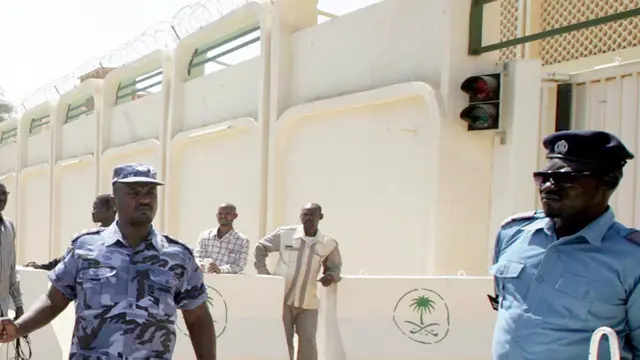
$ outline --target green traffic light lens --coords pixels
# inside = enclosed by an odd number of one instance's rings
[[[495,125],[498,113],[496,107],[493,105],[473,105],[466,108],[460,113],[460,117],[465,121],[474,129],[488,129],[495,128]]]

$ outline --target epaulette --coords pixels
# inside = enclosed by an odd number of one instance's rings
[[[629,234],[625,237],[628,241],[635,243],[638,245],[640,245],[640,231],[637,231],[637,230]]]
[[[513,215],[509,217],[500,224],[500,227],[503,227],[508,224],[517,221],[525,220],[529,220],[541,217],[541,213],[538,210],[534,211],[524,212]]]
[[[82,231],[77,233],[73,235],[71,243],[72,242],[73,243],[83,236],[93,234],[97,234],[102,232],[105,228],[101,227],[97,227],[99,228],[95,228],[87,230]]]
[[[167,240],[167,242],[177,245],[178,245],[186,249],[191,256],[194,256],[193,251],[188,245],[178,240],[173,238],[168,235],[163,233],[158,233],[162,236]]]

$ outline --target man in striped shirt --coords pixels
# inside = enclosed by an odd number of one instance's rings
[[[318,227],[319,221],[323,219],[322,209],[319,204],[311,203],[303,207],[300,215],[301,225],[282,227],[260,240],[254,249],[255,265],[258,274],[271,274],[266,266],[266,259],[269,253],[279,252],[279,258],[273,274],[285,278],[285,293],[283,311],[283,320],[290,357],[293,360],[293,337],[294,331],[298,335],[297,360],[317,360],[316,334],[317,330],[319,302],[317,292],[317,281],[326,287],[340,280],[342,262],[337,241],[321,232]],[[316,281],[321,269],[324,265],[324,275]]]
[[[242,272],[246,266],[249,248],[249,239],[245,236],[234,229],[233,224],[238,215],[235,205],[226,203],[219,206],[216,215],[219,226],[215,228],[207,230],[201,233],[196,243],[194,250],[194,255],[203,272],[207,273],[228,274],[237,274]]]
[[[4,184],[0,183],[0,308],[3,316],[6,316],[10,303],[11,299],[15,308],[16,318],[22,316],[24,312],[19,281],[19,278],[16,272],[16,252],[15,248],[16,236],[15,224],[9,219],[4,217],[2,214],[7,204],[9,193]]]

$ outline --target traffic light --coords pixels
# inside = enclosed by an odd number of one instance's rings
[[[460,112],[460,118],[468,123],[468,131],[497,129],[499,128],[501,73],[477,76],[473,76],[466,79],[461,86],[461,90],[469,96],[469,104]]]

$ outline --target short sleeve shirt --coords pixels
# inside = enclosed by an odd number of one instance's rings
[[[70,300],[76,300],[76,319],[69,359],[98,360],[121,359],[171,359],[176,337],[175,326],[177,309],[193,309],[207,300],[207,294],[202,275],[189,248],[181,243],[152,229],[148,238],[135,249],[130,247],[114,222],[110,227],[86,232],[75,239],[61,262],[49,274],[50,282]]]
[[[572,236],[557,238],[552,220],[537,212],[529,217],[507,223],[499,231],[496,247],[495,264],[489,268],[495,279],[500,301],[493,341],[493,360],[573,360],[589,358],[589,346],[592,333],[601,326],[608,326],[619,336],[621,360],[640,359],[640,260],[640,244],[628,237],[637,231],[615,221],[614,213],[610,208],[606,213]],[[608,343],[604,338],[599,345],[599,360],[610,359]]]

